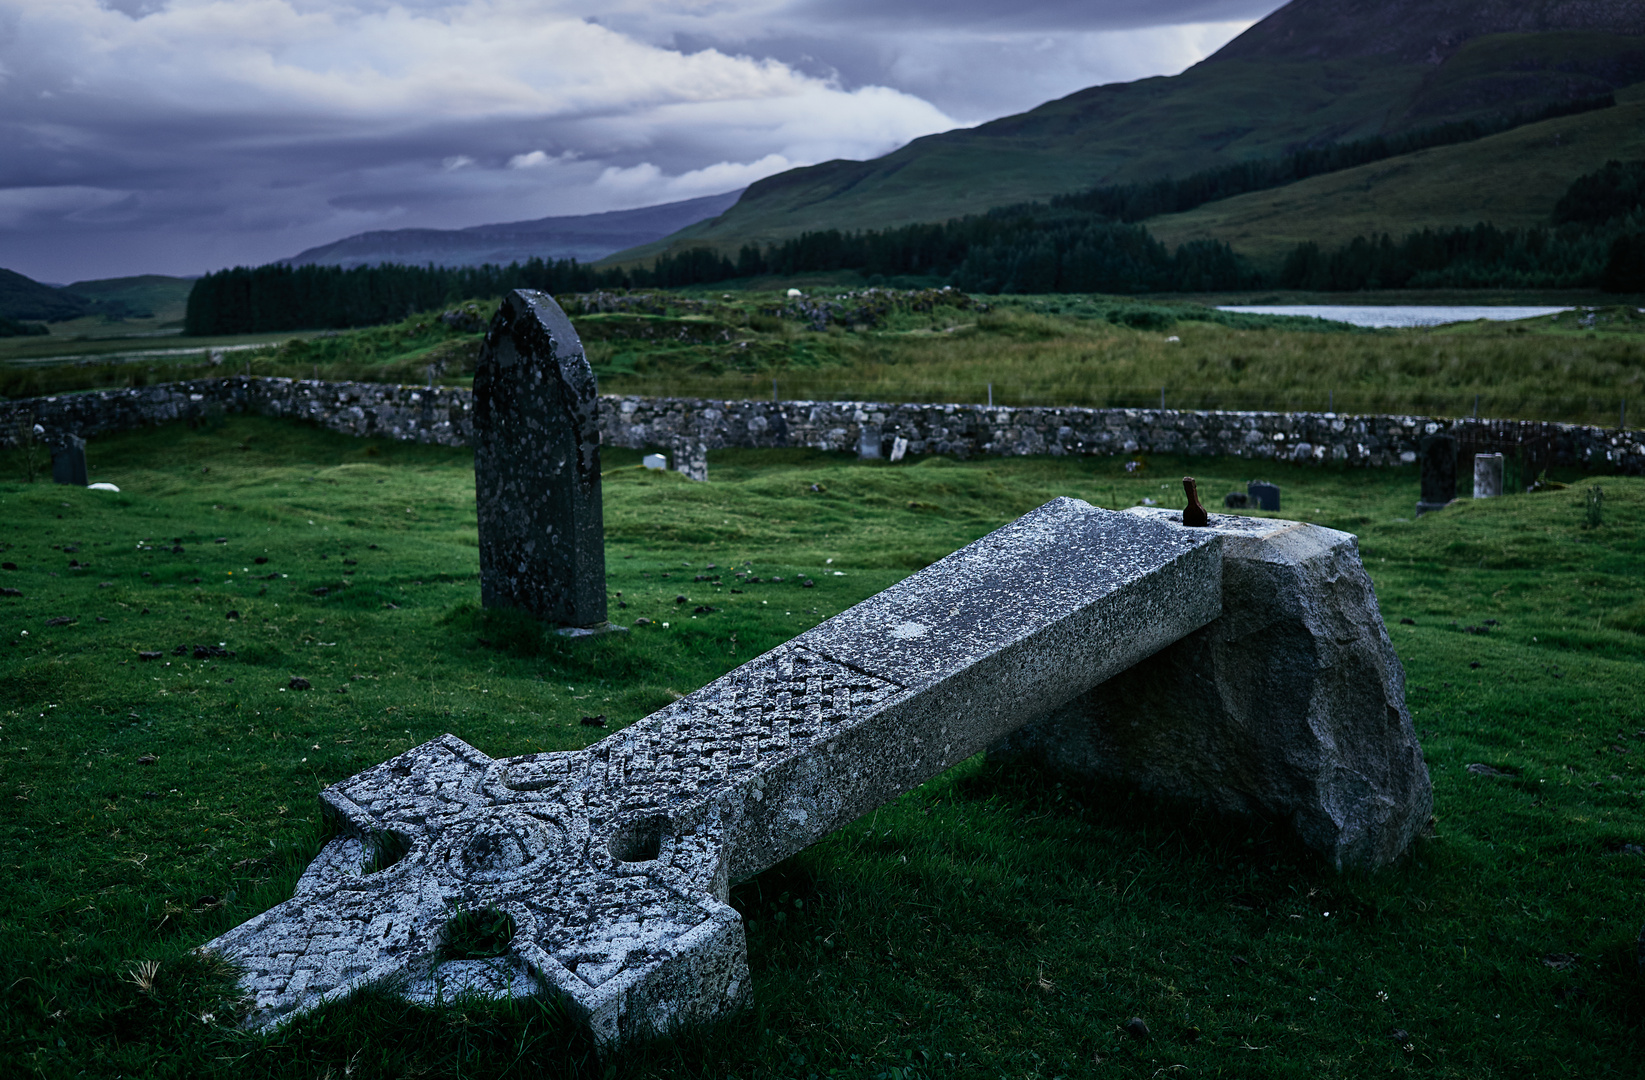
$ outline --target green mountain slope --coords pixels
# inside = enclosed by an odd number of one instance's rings
[[[1360,236],[1388,232],[1397,237],[1418,229],[1472,225],[1483,220],[1505,228],[1546,224],[1555,203],[1577,177],[1597,170],[1609,159],[1645,159],[1645,83],[1618,93],[1618,107],[1532,124],[1470,143],[1427,150],[1209,204],[1188,212],[1151,218],[1145,223],[1157,238],[1172,246],[1196,239],[1224,240],[1265,270],[1274,270],[1296,244],[1312,240],[1330,248]]]
[[[1177,76],[1090,88],[1022,114],[918,140],[873,162],[836,161],[783,173],[754,184],[727,213],[655,243],[616,254],[607,263],[630,262],[687,246],[709,245],[732,253],[745,242],[763,243],[819,228],[878,228],[947,218],[1106,184],[1184,175],[1231,162],[1273,157],[1302,147],[1489,115],[1504,115],[1551,102],[1581,98],[1645,78],[1645,7],[1636,0],[1440,0],[1294,0],[1206,61]]]
[[[90,300],[98,312],[116,316],[136,318],[151,318],[167,322],[182,319],[193,279],[158,275],[141,275],[131,277],[82,281],[67,286],[68,291]]]
[[[90,306],[84,299],[68,291],[43,284],[10,270],[0,269],[0,317],[17,320],[57,321],[74,318],[86,313]]]

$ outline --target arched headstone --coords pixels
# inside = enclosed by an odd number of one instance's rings
[[[602,627],[607,615],[596,380],[571,322],[549,294],[519,289],[506,296],[485,337],[474,377],[474,446],[482,605],[488,608],[519,608],[543,619],[576,628]]]

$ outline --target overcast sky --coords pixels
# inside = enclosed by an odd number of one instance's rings
[[[460,226],[643,206],[730,190],[784,169],[834,158],[871,159],[922,135],[1007,115],[1091,85],[1182,71],[1277,7],[1275,0],[421,0],[0,0],[0,266],[54,283],[142,273],[194,274],[236,263],[257,264],[369,229]]]

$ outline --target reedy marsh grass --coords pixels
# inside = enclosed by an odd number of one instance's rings
[[[548,1003],[463,1003],[428,1012],[374,994],[303,1019],[265,1039],[237,1033],[224,972],[191,957],[191,948],[282,899],[323,838],[317,788],[447,730],[494,755],[580,747],[605,734],[578,723],[589,712],[622,726],[1056,494],[1117,506],[1181,499],[1180,474],[1191,470],[1210,499],[1256,475],[1248,461],[1157,459],[1128,474],[1119,459],[918,460],[891,467],[805,451],[716,454],[707,485],[638,469],[636,453],[607,452],[605,489],[613,615],[670,622],[576,647],[477,608],[471,455],[460,450],[355,440],[262,419],[233,418],[214,428],[151,430],[92,443],[91,478],[120,484],[119,495],[22,482],[13,458],[0,454],[1,582],[25,595],[0,600],[0,833],[7,917],[0,924],[0,1071],[20,1075],[269,1076],[1138,1076],[1217,1073],[1247,1077],[1358,1077],[1384,1071],[1464,1077],[1633,1076],[1645,993],[1633,955],[1645,861],[1645,723],[1644,480],[1607,477],[1604,524],[1586,529],[1584,486],[1463,504],[1412,522],[1415,471],[1260,466],[1284,490],[1284,515],[1355,531],[1408,677],[1410,702],[1437,790],[1435,830],[1399,864],[1371,877],[1337,877],[1260,824],[1217,821],[1047,777],[968,762],[733,891],[748,923],[755,1007],[720,1024],[599,1057]],[[791,580],[732,595],[694,577],[747,562]],[[238,656],[201,663],[173,647],[222,641]],[[694,619],[673,602],[678,593],[722,609]],[[1134,1015],[1153,1030],[1144,1043],[1119,1030]],[[315,689],[281,690],[297,674]]]

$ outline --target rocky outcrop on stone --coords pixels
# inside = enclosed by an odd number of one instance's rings
[[[1093,784],[1137,790],[1163,800],[1284,823],[1305,844],[1338,868],[1375,869],[1396,857],[1426,825],[1433,806],[1430,780],[1406,704],[1403,668],[1393,649],[1354,536],[1319,526],[1214,514],[1209,528],[1223,543],[1222,614],[1217,620],[1013,735],[991,751],[991,758],[1046,766]],[[1182,528],[1180,512],[1139,508],[1129,512]]]

